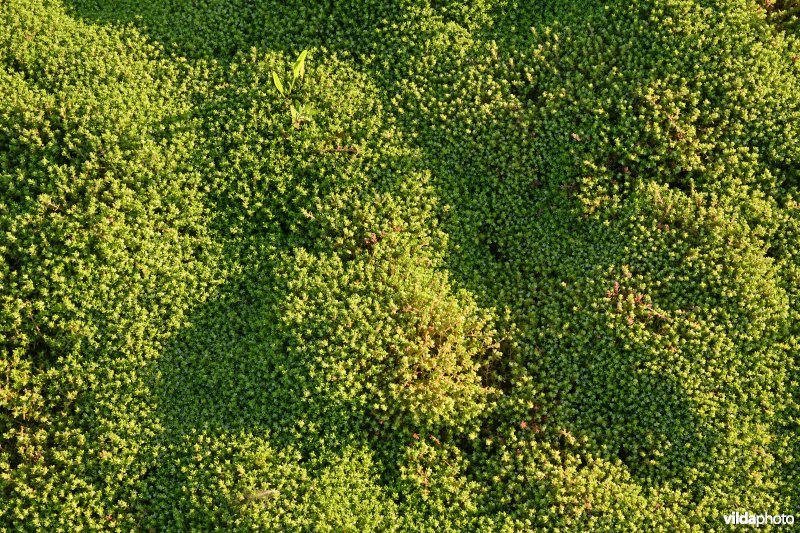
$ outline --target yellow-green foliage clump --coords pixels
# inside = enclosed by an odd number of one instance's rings
[[[763,0],[511,1],[170,1],[8,0],[0,5],[0,528],[10,530],[557,531],[720,531],[729,512],[800,514],[800,57],[795,3]],[[303,50],[306,69],[287,93],[291,67]]]

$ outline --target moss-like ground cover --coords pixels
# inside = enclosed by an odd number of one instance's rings
[[[790,0],[523,1],[347,0],[333,2],[216,0],[6,0],[0,3],[0,530],[59,531],[97,530],[454,531],[723,531],[723,515],[735,511],[800,514],[800,54],[797,3]],[[299,52],[308,50],[304,75],[287,98],[276,89],[273,71],[286,80]],[[294,120],[289,106],[306,106],[314,114]]]

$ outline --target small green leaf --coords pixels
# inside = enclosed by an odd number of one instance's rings
[[[295,79],[302,79],[304,76],[304,65],[307,54],[307,49],[301,52],[293,66],[293,74]]]
[[[292,123],[295,129],[299,129],[302,121],[302,117],[301,112],[298,111],[293,104],[289,106],[290,108],[292,119]]]
[[[286,93],[283,84],[279,75],[274,71],[272,72],[273,80],[273,81],[277,89],[282,96],[286,96]]]

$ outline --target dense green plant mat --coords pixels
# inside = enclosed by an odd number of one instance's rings
[[[0,4],[0,530],[160,530],[479,531],[541,529],[576,531],[703,531],[724,528],[723,515],[735,511],[800,514],[800,67],[795,3],[752,0],[573,1],[358,1],[6,0]],[[307,49],[303,76],[291,76],[292,63]]]

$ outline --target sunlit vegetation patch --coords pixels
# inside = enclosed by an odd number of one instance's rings
[[[12,530],[127,530],[520,531],[703,531],[721,527],[730,512],[798,513],[800,502],[800,142],[800,50],[796,38],[797,4],[778,0],[671,0],[624,2],[411,1],[323,2],[8,0],[0,8],[0,525]]]

